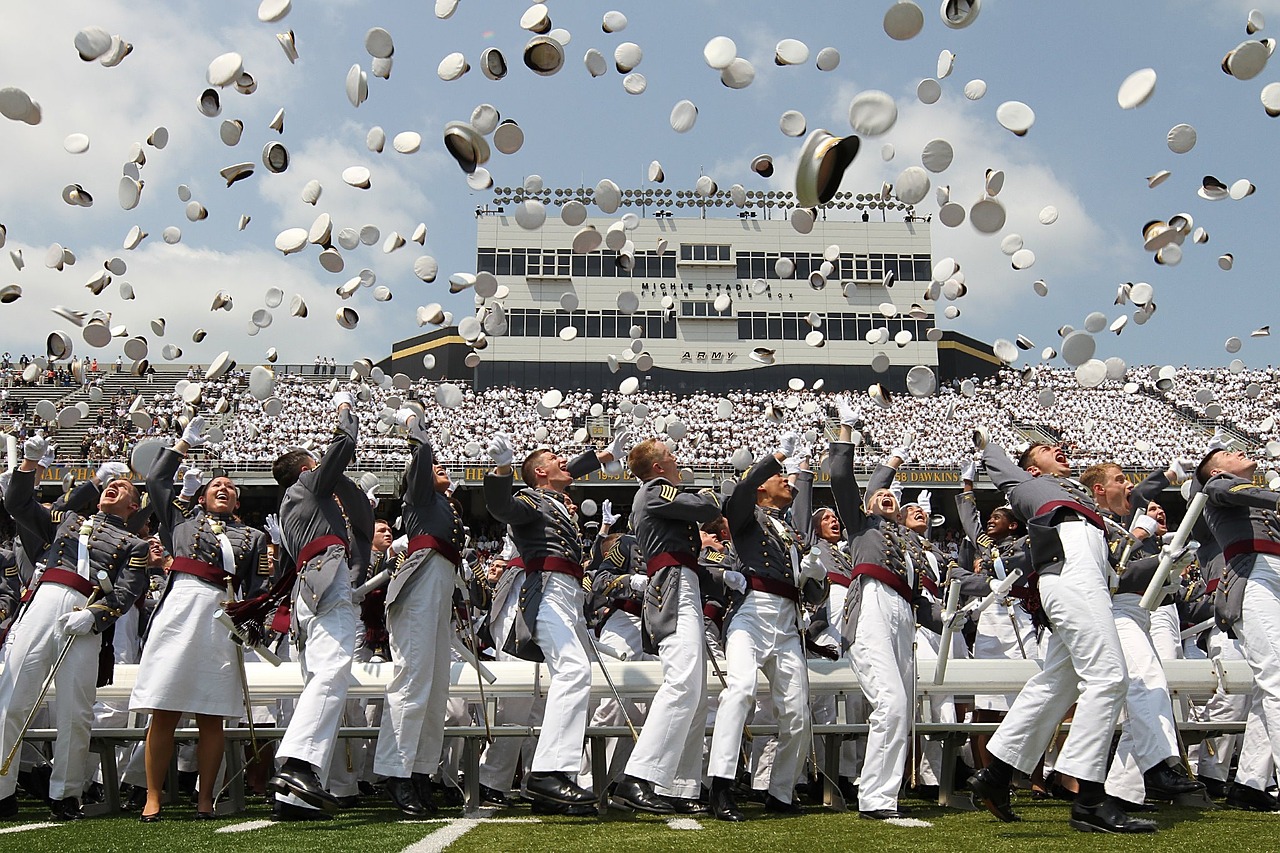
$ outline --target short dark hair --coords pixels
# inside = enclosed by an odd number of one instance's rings
[[[994,516],[998,514],[1006,517],[1010,525],[1017,525],[1019,529],[1022,527],[1022,523],[1013,512],[1011,508],[1004,507],[998,507],[992,511],[991,515]]]
[[[546,448],[540,448],[530,453],[521,464],[521,476],[526,486],[534,486],[537,475],[535,469],[540,467],[543,454],[552,452]]]
[[[1054,446],[1047,442],[1039,441],[1031,443],[1020,455],[1018,459],[1018,466],[1024,470],[1031,464],[1030,459],[1032,452],[1041,447],[1045,447]]]
[[[299,449],[289,451],[281,455],[273,462],[272,469],[273,477],[282,488],[287,489],[294,485],[304,469],[303,466],[313,458],[308,452]]]
[[[1208,451],[1197,466],[1195,470],[1195,477],[1198,483],[1202,486],[1206,485],[1209,478],[1210,478],[1211,462],[1218,453],[1222,452],[1226,448],[1216,448]]]

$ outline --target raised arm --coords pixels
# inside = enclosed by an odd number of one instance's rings
[[[324,453],[317,467],[309,477],[304,477],[308,488],[317,496],[329,496],[333,494],[341,477],[355,458],[359,423],[352,409],[353,398],[349,392],[339,392],[334,395],[334,402],[337,408],[337,421],[334,438]]]
[[[423,505],[429,503],[436,495],[434,477],[435,455],[430,435],[417,416],[411,410],[403,409],[396,413],[397,421],[406,426],[412,451],[412,458],[405,479],[405,500],[414,505]]]
[[[805,467],[796,472],[794,485],[796,490],[792,505],[792,516],[793,526],[800,540],[806,543],[812,543],[814,538],[813,521],[813,490],[814,476],[812,471]]]
[[[147,474],[146,481],[147,493],[154,512],[159,522],[157,533],[165,547],[171,554],[174,550],[173,537],[173,527],[184,519],[175,504],[175,492],[173,480],[184,456],[176,450],[165,447],[156,458]]]
[[[755,514],[757,488],[771,477],[783,473],[782,462],[785,457],[779,452],[764,455],[746,472],[725,503],[723,513],[727,521],[731,532],[735,534],[753,521]]]
[[[603,463],[595,450],[590,448],[568,460],[566,467],[570,476],[576,479],[586,476],[600,469]]]
[[[851,442],[839,441],[830,444],[829,468],[831,475],[831,486],[837,511],[848,538],[864,527],[866,518],[861,491],[858,485],[853,470],[853,454],[854,446]]]
[[[1236,506],[1280,511],[1280,494],[1237,477],[1219,475],[1210,479],[1204,488],[1209,504],[1218,507]]]
[[[981,450],[982,460],[988,475],[997,488],[1006,491],[1019,484],[1033,479],[1032,475],[1020,468],[1003,447],[990,442]]]
[[[35,486],[37,471],[33,460],[24,460],[20,466],[12,472],[4,498],[5,509],[13,518],[23,538],[24,547],[33,562],[38,561],[53,540],[56,530],[50,511],[36,499]]]
[[[976,500],[976,493],[969,488],[957,495],[955,500],[961,526],[968,540],[983,550],[989,550],[993,545],[992,541],[983,528],[979,511]]]

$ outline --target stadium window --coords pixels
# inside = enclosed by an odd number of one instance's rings
[[[932,266],[930,256],[926,255],[913,255],[914,281],[930,281],[932,274]]]
[[[527,266],[526,261],[526,254],[524,250],[520,249],[513,249],[511,253],[511,275],[516,276],[521,276],[525,275]]]
[[[497,268],[496,265],[496,249],[480,248],[477,251],[477,272],[486,272],[495,273]]]
[[[573,255],[571,264],[572,274],[575,278],[580,277],[585,277],[586,273],[586,265],[587,259],[585,255]]]
[[[752,321],[750,317],[744,314],[740,314],[738,320],[738,340],[750,340],[752,337]]]
[[[514,337],[523,337],[525,334],[525,318],[521,309],[512,309],[507,312],[509,334]]]

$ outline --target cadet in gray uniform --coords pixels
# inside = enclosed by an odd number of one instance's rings
[[[491,515],[507,524],[526,571],[518,602],[519,611],[502,648],[523,659],[546,662],[551,680],[541,734],[524,787],[530,797],[544,804],[579,806],[593,804],[596,795],[573,782],[570,776],[580,768],[590,697],[591,667],[581,636],[585,630],[583,578],[583,550],[576,516],[570,511],[565,491],[575,478],[588,474],[622,453],[628,434],[621,430],[605,453],[589,450],[569,461],[544,448],[527,455],[520,469],[526,487],[514,491],[513,452],[508,435],[497,433],[486,449],[496,468],[484,476],[484,500]]]
[[[430,436],[413,410],[402,409],[394,415],[397,423],[407,429],[413,453],[404,482],[403,526],[409,538],[406,558],[394,569],[387,591],[387,624],[395,672],[388,686],[374,766],[375,773],[387,777],[386,789],[396,808],[412,818],[436,813],[428,781],[441,761],[451,658],[451,609],[465,537],[460,510],[447,493],[451,481],[446,470],[436,463]]]
[[[343,473],[355,456],[359,423],[352,409],[354,400],[350,392],[339,391],[332,398],[338,417],[334,436],[319,463],[305,451],[289,451],[273,463],[273,476],[285,490],[279,513],[284,547],[296,564],[292,618],[305,684],[276,755],[285,760],[279,772],[268,781],[268,788],[276,793],[275,817],[285,820],[323,818],[323,811],[336,811],[339,804],[325,786],[343,713],[355,643],[356,615],[353,603],[349,565],[369,566],[374,517],[366,494]]]
[[[988,745],[991,763],[968,780],[971,789],[1001,821],[1019,820],[1010,807],[1009,789],[1014,768],[1030,775],[1047,748],[1060,721],[1078,698],[1075,718],[1089,723],[1072,727],[1056,763],[1056,769],[1079,780],[1080,789],[1072,806],[1070,825],[1078,830],[1131,833],[1156,831],[1156,823],[1130,817],[1105,792],[1104,785],[1113,731],[1125,698],[1128,674],[1112,614],[1105,526],[1091,493],[1073,478],[1067,456],[1058,445],[1032,444],[1015,464],[1001,447],[987,442],[983,429],[974,434],[989,476],[1005,494],[1016,516],[1027,525],[1043,609],[1052,632],[1046,645],[1043,669],[1028,681]]]
[[[152,712],[147,734],[146,757],[148,800],[139,818],[143,823],[159,820],[165,781],[173,751],[173,733],[183,714],[194,714],[201,734],[198,745],[199,799],[196,815],[213,819],[213,796],[224,749],[224,719],[238,719],[245,711],[237,651],[224,627],[213,617],[237,591],[246,597],[255,596],[270,577],[264,533],[240,522],[233,516],[239,506],[237,486],[227,477],[214,477],[202,492],[195,512],[188,518],[175,506],[174,477],[188,451],[205,443],[203,417],[193,417],[174,448],[161,450],[147,475],[147,492],[158,521],[158,534],[166,550],[172,555],[165,591],[147,629],[147,640],[139,664],[139,674],[130,702],[130,710]]]
[[[1255,678],[1255,696],[1260,694],[1257,712],[1264,722],[1275,764],[1280,765],[1280,674],[1280,493],[1253,484],[1252,480],[1259,464],[1242,452],[1219,449],[1210,451],[1196,468],[1196,483],[1209,496],[1203,515],[1227,562],[1215,594],[1215,614],[1219,628],[1238,637]],[[1272,809],[1274,801],[1264,792],[1250,786],[1232,786],[1239,807]]]
[[[732,789],[744,725],[755,696],[757,671],[763,670],[770,684],[779,726],[778,745],[765,809],[785,814],[800,811],[793,801],[794,786],[809,737],[810,717],[808,708],[807,665],[799,625],[800,588],[807,579],[801,559],[806,546],[782,515],[793,502],[794,490],[784,473],[782,462],[795,452],[799,436],[791,432],[781,436],[778,451],[761,457],[744,475],[723,507],[748,590],[733,600],[726,631],[727,688],[721,693],[708,770],[711,780],[711,808],[718,820],[744,821],[733,798]]]
[[[701,781],[702,751],[707,711],[704,624],[698,555],[701,544],[699,525],[720,516],[718,502],[712,492],[683,492],[674,485],[680,481],[679,464],[664,442],[651,438],[636,445],[628,455],[629,468],[642,484],[633,501],[631,523],[643,553],[649,578],[644,594],[643,625],[646,650],[657,653],[663,669],[663,681],[649,706],[648,717],[627,766],[627,774],[615,789],[614,800],[633,808],[656,813],[695,813]]]
[[[49,548],[45,556],[47,565],[28,603],[11,632],[4,671],[0,678],[0,755],[8,755],[59,653],[70,638],[102,633],[139,599],[147,587],[148,545],[125,528],[142,504],[138,490],[128,479],[112,478],[102,490],[96,514],[84,515],[74,511],[48,510],[35,499],[35,474],[38,461],[46,455],[47,439],[37,435],[24,443],[22,464],[12,475],[4,498],[6,509],[19,525],[29,527]],[[58,733],[49,793],[54,819],[69,820],[83,817],[79,800],[84,785],[101,642],[98,638],[73,642],[53,682],[58,695],[55,714]],[[0,777],[0,818],[16,814],[16,772]],[[114,589],[87,607],[88,599],[97,593],[97,572],[106,571]]]

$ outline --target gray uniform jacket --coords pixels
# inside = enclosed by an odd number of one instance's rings
[[[402,515],[404,529],[409,538],[409,552],[394,570],[387,589],[386,604],[391,605],[418,568],[426,563],[430,556],[429,547],[436,550],[457,566],[466,543],[464,525],[459,507],[449,496],[435,489],[434,475],[435,457],[429,434],[420,421],[416,419],[409,431],[409,440],[412,447],[412,457],[406,474]],[[443,547],[425,546],[416,550],[415,536],[431,536]]]
[[[855,640],[861,600],[860,585],[855,579],[866,574],[887,585],[914,606],[918,587],[908,567],[905,546],[906,529],[891,520],[865,511],[862,494],[853,472],[853,444],[846,442],[832,442],[828,464],[831,474],[833,496],[845,536],[849,543],[850,559],[853,564],[849,592],[845,599],[842,634],[845,649],[851,648]],[[897,472],[893,467],[880,464],[874,469],[866,489],[870,495],[890,486]]]
[[[298,480],[286,491],[280,507],[279,517],[285,549],[297,564],[298,578],[293,590],[294,600],[305,593],[314,605],[340,574],[347,574],[349,566],[358,566],[363,571],[370,565],[374,518],[368,499],[358,485],[343,474],[355,456],[359,422],[354,413],[349,408],[339,414],[335,435],[316,468],[302,473]],[[337,536],[346,546],[331,545],[313,555],[313,543],[325,536]]]
[[[771,452],[758,460],[744,475],[724,505],[724,514],[730,530],[737,556],[741,564],[739,571],[746,575],[749,589],[783,596],[798,602],[799,592],[797,581],[799,556],[793,563],[793,546],[799,555],[807,554],[808,546],[786,519],[780,510],[758,506],[756,502],[756,489],[772,476],[782,473],[782,466]],[[731,601],[730,619],[745,598],[736,596]]]
[[[1105,533],[1106,529],[1097,505],[1088,489],[1076,480],[1047,475],[1034,476],[1019,467],[1000,446],[990,442],[982,453],[982,459],[991,481],[1004,493],[1016,516],[1027,528],[1033,568],[1041,575],[1060,574],[1065,558],[1056,525],[1072,512]]]
[[[582,576],[583,550],[577,518],[570,516],[564,496],[551,490],[525,487],[513,492],[514,472],[503,476],[492,470],[485,475],[483,487],[486,506],[492,516],[509,526],[510,534],[525,565],[525,573],[518,603],[519,613],[503,646],[505,652],[526,660],[541,662],[544,657],[536,642],[536,621],[543,594],[543,572],[558,564],[563,571],[577,565],[576,578],[580,581]],[[568,472],[575,479],[600,469],[601,464],[594,450],[588,450],[568,461]]]
[[[80,532],[83,523],[90,522],[93,528],[88,544],[89,572],[94,580],[99,571],[106,571],[114,589],[88,608],[95,616],[95,632],[102,633],[146,592],[149,584],[148,569],[149,548],[145,542],[129,532],[121,518],[102,512],[86,516],[74,511],[50,510],[35,500],[35,471],[14,470],[5,499],[5,507],[15,520],[28,527],[49,546],[45,559],[48,568],[61,568],[73,573],[77,572]]]
[[[198,505],[190,517],[183,515],[174,501],[174,476],[183,459],[182,455],[169,447],[159,453],[147,476],[147,491],[158,522],[158,534],[167,551],[174,557],[198,561],[220,571],[224,569],[221,544],[211,525],[212,520],[220,523],[232,548],[235,568],[234,577],[223,574],[220,584],[206,578],[210,583],[223,589],[231,582],[242,598],[249,598],[261,592],[270,579],[270,570],[264,533],[226,515],[206,514]],[[175,572],[170,572],[165,593],[172,585]]]
[[[710,640],[717,644],[721,641],[727,612],[734,594],[724,583],[724,572],[729,570],[742,571],[733,549],[729,547],[722,551],[709,548],[702,548],[698,557],[702,580],[701,591],[706,634]]]
[[[643,600],[643,635],[646,653],[657,654],[659,643],[676,630],[682,566],[693,569],[699,578],[699,601],[704,572],[699,571],[698,555],[701,546],[700,525],[716,518],[721,512],[714,494],[682,491],[663,477],[643,482],[633,501],[630,523],[635,532],[650,578]]]
[[[961,557],[952,570],[951,583],[960,583],[962,597],[984,598],[990,591],[990,581],[998,576],[995,563],[998,557],[1006,575],[1018,569],[1022,570],[1022,578],[1011,588],[1009,598],[1019,600],[1024,610],[1039,624],[1042,617],[1027,536],[1008,536],[997,542],[984,531],[974,492],[962,492],[956,496],[956,504],[961,525],[966,535],[966,547],[961,547]]]
[[[1209,479],[1203,488],[1208,497],[1203,517],[1222,551],[1226,565],[1215,593],[1215,613],[1219,626],[1225,631],[1240,619],[1245,583],[1254,567],[1255,555],[1261,553],[1280,557],[1280,494],[1233,475],[1221,473]]]
[[[601,552],[600,536],[592,549],[592,560],[583,586],[589,591],[586,603],[586,610],[589,615],[589,624],[593,626],[598,637],[600,629],[615,612],[622,611],[640,618],[642,610],[642,596],[632,588],[630,578],[638,572],[644,572],[644,562],[639,550],[638,542],[634,536],[623,534],[607,552]]]
[[[0,595],[0,637],[9,625],[18,608],[21,597],[21,582],[18,576],[17,564],[12,551],[5,549],[0,549]]]

